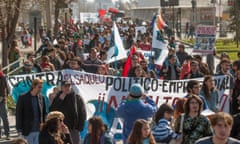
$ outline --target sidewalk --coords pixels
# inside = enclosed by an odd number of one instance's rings
[[[34,52],[34,45],[33,43],[31,47],[24,48],[22,45],[20,39],[18,42],[19,46],[18,46],[21,53],[23,57],[27,55],[28,53],[33,52]],[[2,51],[2,43],[0,40],[0,63],[2,63],[2,57],[7,58],[5,59],[9,58],[7,56],[3,56]],[[37,49],[40,47],[41,43],[42,42],[37,42]]]
[[[5,135],[1,137],[3,138],[1,139],[0,140],[0,144],[8,144],[14,140],[14,139],[18,137],[18,136],[15,125],[16,124],[15,119],[15,115],[9,115],[9,119],[10,131],[10,140],[5,140]],[[3,131],[3,126],[2,125],[3,125],[1,121],[1,130]]]

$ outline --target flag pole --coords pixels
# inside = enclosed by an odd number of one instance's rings
[[[113,21],[113,34],[114,41],[114,45],[115,53],[117,48],[117,47],[115,43],[116,42],[115,39],[115,34],[114,33],[115,33],[114,29],[115,31],[114,27],[114,23],[116,25],[115,21]],[[115,56],[114,67],[115,70],[117,67],[117,56]]]

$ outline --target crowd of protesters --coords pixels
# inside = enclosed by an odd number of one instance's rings
[[[240,103],[240,60],[232,62],[230,58],[226,53],[222,53],[220,57],[220,62],[215,69],[202,61],[202,55],[193,55],[185,51],[185,47],[182,43],[177,43],[173,35],[167,40],[169,52],[162,65],[156,64],[153,56],[146,59],[138,50],[150,51],[152,40],[152,28],[149,22],[145,27],[147,32],[135,31],[136,24],[121,23],[117,23],[121,39],[126,50],[137,49],[131,55],[129,66],[126,76],[131,77],[144,77],[157,79],[176,80],[198,78],[205,77],[201,88],[198,80],[190,80],[188,83],[186,96],[178,101],[174,110],[170,105],[163,104],[158,109],[156,105],[149,97],[145,95],[140,85],[132,85],[127,98],[121,103],[117,109],[117,113],[123,120],[124,125],[123,130],[123,142],[129,144],[148,143],[152,144],[159,143],[168,143],[171,141],[186,144],[201,143],[205,141],[212,143],[224,142],[240,143],[240,142],[234,139],[230,138],[231,126],[235,125],[232,130],[231,136],[240,139],[240,124],[236,125],[236,121],[239,121]],[[114,44],[112,24],[100,24],[79,23],[63,26],[64,28],[54,38],[51,33],[43,30],[41,37],[41,45],[36,52],[29,53],[21,69],[18,74],[27,74],[65,69],[69,69],[91,73],[105,75],[123,76],[122,74],[125,68],[126,59],[120,60],[114,63],[106,64],[107,52]],[[27,129],[27,134],[23,126],[29,125],[25,122],[19,123],[24,120],[22,110],[18,106],[26,106],[22,100],[27,99],[26,95],[21,97],[17,105],[17,127],[24,136],[29,139],[31,132],[40,132],[39,142],[43,144],[44,136],[48,136],[49,140],[55,143],[64,143],[64,141],[75,144],[79,143],[74,130],[77,130],[77,133],[83,129],[83,121],[86,117],[85,109],[75,113],[76,107],[68,99],[73,99],[79,102],[78,106],[85,107],[81,100],[67,96],[71,94],[77,96],[71,90],[68,82],[63,82],[60,90],[53,93],[49,96],[51,104],[50,109],[55,112],[55,116],[51,118],[52,112],[48,115],[42,129],[36,127],[36,125]],[[230,94],[231,102],[230,115],[219,112],[219,97],[213,80],[215,75],[228,75],[230,78]],[[84,140],[84,144],[102,143],[114,143],[107,133],[101,118],[95,117],[89,118],[88,133]],[[16,61],[21,56],[21,52],[16,40],[11,45],[8,57],[10,62]],[[25,29],[22,41],[25,46],[30,46],[31,35]],[[29,92],[29,95],[37,96],[38,87],[41,88],[41,81],[36,80],[36,83]],[[202,109],[209,109],[216,113],[213,118],[208,118],[200,114]],[[34,124],[39,124],[45,121],[38,115],[32,114]],[[78,112],[77,116],[84,116],[81,120],[81,126],[76,126],[75,120],[72,116]],[[44,115],[45,110],[34,107],[32,112],[43,113]],[[74,114],[68,113],[63,104],[65,102]],[[31,105],[39,101],[31,99],[28,104],[30,109]],[[5,134],[9,137],[9,132],[8,128],[4,126],[5,130]],[[153,126],[146,121],[153,117]],[[40,61],[34,58],[40,54]],[[18,63],[11,68],[13,69],[19,66]],[[229,130],[220,132],[220,128]],[[52,129],[51,123],[57,125]],[[199,139],[208,136],[206,139]]]

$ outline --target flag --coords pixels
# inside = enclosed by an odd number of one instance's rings
[[[163,63],[168,56],[168,49],[161,49],[159,56],[155,58],[155,64],[159,65],[160,67],[164,64]],[[155,53],[157,53],[156,51]]]
[[[104,9],[99,9],[98,12],[98,16],[101,17],[106,16],[104,15],[108,12]]]
[[[107,52],[107,58],[105,62],[108,64],[109,63],[111,63],[115,61],[116,62],[118,60],[122,59],[127,58],[127,55],[125,49],[124,49],[121,37],[120,37],[118,29],[114,21],[113,25],[113,29],[114,45],[112,47],[111,46]]]
[[[167,26],[167,25],[163,19],[161,15],[161,12],[157,17],[157,26],[159,30],[163,30],[163,28]]]
[[[69,20],[69,24],[72,25],[73,23],[73,19],[71,17]]]
[[[157,17],[157,13],[154,13],[154,15],[150,24],[150,27],[153,28],[154,27],[154,23],[155,23]]]
[[[108,12],[115,13],[115,14],[119,13],[119,10],[115,8],[110,7],[108,10]]]
[[[136,47],[134,46],[132,47],[127,59],[126,63],[125,63],[122,71],[122,75],[123,77],[127,77],[128,75],[128,73],[131,67],[131,59],[132,55],[136,52]]]
[[[190,72],[190,61],[185,61],[182,65],[182,70],[181,70],[179,79],[181,80],[185,78],[183,77],[188,73]]]
[[[162,33],[161,29],[162,30],[165,26],[167,26],[165,22],[163,20],[161,16],[161,14],[159,14],[156,19],[154,23],[153,31],[152,44],[152,48],[155,48],[155,64],[160,65],[158,66],[162,66],[164,61],[168,54],[168,50],[167,45],[164,40]]]
[[[164,43],[164,39],[161,31],[166,24],[165,23],[162,19],[161,16],[158,15],[156,20],[155,21],[153,29],[152,45],[152,48],[167,49],[167,46],[165,42]]]

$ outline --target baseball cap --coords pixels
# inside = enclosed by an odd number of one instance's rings
[[[143,95],[144,91],[141,85],[139,84],[133,84],[130,89],[130,93],[129,91],[130,96],[134,97],[135,98],[139,98]]]

